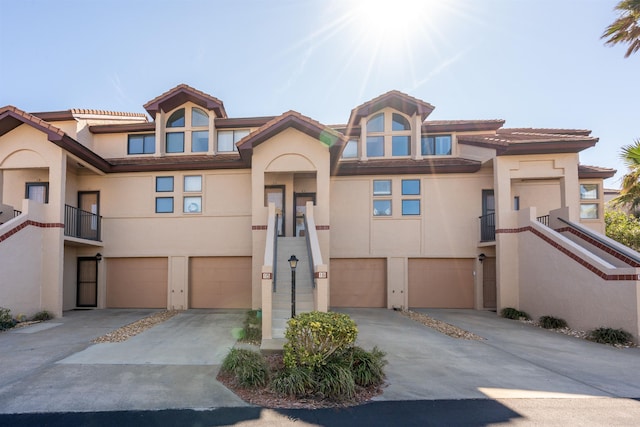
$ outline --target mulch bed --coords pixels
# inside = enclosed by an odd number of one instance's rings
[[[279,395],[267,387],[261,388],[245,388],[238,385],[233,375],[220,373],[217,377],[218,382],[219,381],[246,402],[258,406],[268,408],[297,409],[310,409],[327,408],[346,407],[359,405],[368,402],[374,397],[382,393],[382,387],[379,386],[366,388],[356,386],[355,396],[351,400],[344,402],[339,402],[319,397],[299,398]],[[275,353],[265,356],[271,372],[284,368],[282,353]]]

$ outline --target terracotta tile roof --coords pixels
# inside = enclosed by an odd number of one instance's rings
[[[103,110],[89,109],[70,109],[71,113],[75,115],[77,114],[96,115],[114,116],[125,117],[129,117],[144,118],[146,122],[148,120],[147,115],[143,113],[139,113],[123,112]]]
[[[569,152],[578,152],[595,145],[599,139],[579,134],[559,134],[540,132],[530,132],[511,131],[507,132],[500,132],[495,135],[462,135],[458,136],[458,143],[498,149],[498,155],[523,154],[535,154]]]
[[[430,158],[418,160],[408,159],[370,159],[366,161],[341,161],[338,166],[337,176],[363,175],[383,175],[406,174],[425,174],[448,173],[470,173],[477,172],[481,167],[481,162],[474,160],[452,157],[443,157],[441,158]]]
[[[577,135],[588,136],[591,134],[591,130],[581,129],[567,129],[545,128],[502,128],[498,130],[497,129],[497,133],[502,133],[507,134],[519,132],[541,134],[548,134],[571,135]]]
[[[215,111],[218,117],[226,118],[227,115],[222,101],[210,95],[196,89],[185,84],[180,84],[143,105],[152,117],[161,109],[165,111],[169,111],[188,101],[190,101],[204,108]]]
[[[411,115],[415,113],[419,114],[423,120],[432,112],[435,107],[426,102],[396,90],[392,90],[360,105],[353,109],[348,122],[350,126],[354,126],[359,125],[360,118],[374,113],[386,107],[391,107],[406,114]]]
[[[588,165],[578,164],[578,172],[579,178],[585,179],[592,178],[602,178],[604,179],[613,177],[616,174],[617,170],[612,168],[608,168]]]
[[[332,164],[338,161],[341,152],[346,140],[344,135],[314,120],[295,111],[291,110],[271,120],[249,134],[242,139],[236,144],[241,155],[249,162],[252,154],[253,148],[279,133],[286,128],[292,127],[306,134],[323,142],[330,150]]]
[[[0,120],[4,122],[0,127],[0,135],[3,135],[21,124],[26,123],[46,133],[51,136],[56,135],[60,138],[66,135],[62,130],[39,118],[34,115],[28,113],[13,106],[9,105],[4,107],[0,108]],[[13,117],[11,121],[3,120],[7,117]]]
[[[474,131],[481,131],[485,130],[490,131],[496,131],[504,125],[505,121],[500,119],[490,119],[486,120],[431,120],[423,122],[422,127],[422,132],[451,132]]]

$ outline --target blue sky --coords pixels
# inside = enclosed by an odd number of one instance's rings
[[[581,163],[617,168],[620,172],[605,184],[616,189],[624,167],[619,160],[620,147],[640,137],[640,53],[625,59],[623,46],[605,47],[599,35],[615,18],[616,0],[390,0],[383,2],[368,0],[223,0],[219,1],[65,0],[0,0],[0,105],[10,104],[31,112],[83,108],[143,112],[142,104],[182,82],[222,99],[230,117],[276,115],[292,109],[326,124],[345,123],[352,108],[391,89],[397,89],[437,106],[430,119],[505,119],[507,127],[556,127],[589,129],[601,140],[596,147],[581,153]]]

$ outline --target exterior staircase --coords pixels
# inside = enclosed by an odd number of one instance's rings
[[[276,290],[273,295],[272,312],[272,335],[275,340],[284,339],[287,322],[291,317],[291,270],[288,260],[292,254],[299,259],[296,270],[296,314],[313,311],[315,307],[313,288],[308,252],[305,237],[278,237],[277,248],[277,261]]]

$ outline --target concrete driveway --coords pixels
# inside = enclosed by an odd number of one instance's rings
[[[90,344],[93,338],[150,314],[153,310],[97,310],[67,312],[63,318],[0,334],[0,413],[142,410],[149,409],[243,407],[247,405],[215,380],[222,359],[234,344],[231,329],[242,325],[244,311],[188,310],[122,343]],[[387,353],[388,385],[376,400],[396,401],[405,400],[533,398],[581,398],[640,397],[640,349],[617,349],[580,340],[496,317],[495,313],[460,310],[423,310],[427,314],[485,337],[483,341],[467,341],[450,338],[392,311],[380,309],[346,309],[359,326],[359,344],[368,349],[376,345]],[[640,403],[634,402],[632,410],[638,411]]]

